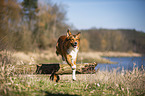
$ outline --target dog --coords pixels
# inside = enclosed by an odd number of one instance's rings
[[[62,56],[62,60],[67,62],[67,63],[72,69],[72,79],[75,80],[76,80],[76,75],[75,77],[76,71],[76,66],[77,54],[79,50],[80,40],[80,34],[82,33],[78,32],[76,35],[72,35],[69,29],[67,31],[67,35],[65,36],[60,36],[57,42],[56,49],[56,53],[57,55],[61,55]]]

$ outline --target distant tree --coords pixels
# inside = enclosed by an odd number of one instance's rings
[[[100,45],[101,49],[99,50],[103,51],[106,51],[107,47],[107,41],[106,40],[102,38],[100,42],[102,44]]]
[[[15,43],[14,35],[17,29],[17,26],[20,20],[21,14],[21,9],[18,2],[16,1],[18,0],[0,0],[0,48],[4,48],[8,47],[6,48],[14,47],[14,41]]]
[[[30,30],[34,29],[34,25],[36,22],[35,23],[36,17],[37,12],[38,14],[38,0],[23,0],[21,4],[22,4],[22,8],[23,12],[22,10],[23,16],[23,21],[26,21],[28,24],[28,26]]]
[[[86,31],[90,34],[88,34],[89,36],[88,40],[89,42],[90,48],[94,50],[100,50],[100,43],[101,45],[100,41],[102,37],[101,36],[101,35],[98,30],[93,30],[95,29],[91,30],[93,29],[89,30]]]
[[[81,52],[85,52],[90,50],[89,45],[89,43],[87,39],[85,38],[81,38],[80,43],[80,50]]]
[[[39,5],[39,9],[40,11],[38,12],[36,25],[37,27],[37,29],[33,32],[35,32],[35,36],[37,40],[36,41],[38,44],[39,48],[46,49],[48,47],[53,47],[57,44],[55,43],[53,42],[56,42],[56,38],[58,38],[58,36],[63,35],[60,33],[65,33],[66,35],[66,30],[68,29],[68,25],[66,24],[65,23],[65,12],[63,8],[62,7],[62,6],[55,4],[53,5],[51,2],[46,5]]]

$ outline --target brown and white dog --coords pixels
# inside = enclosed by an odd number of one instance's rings
[[[80,31],[78,34],[74,35],[71,34],[70,30],[67,30],[67,35],[65,36],[60,36],[57,42],[56,49],[56,54],[59,55],[59,53],[62,57],[62,60],[67,62],[70,66],[72,69],[72,79],[75,80],[76,80],[76,75],[75,77],[76,71],[76,66],[77,54],[79,50],[80,40]]]

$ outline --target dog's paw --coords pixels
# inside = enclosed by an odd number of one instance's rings
[[[76,77],[75,77],[71,79],[74,81],[76,81]]]

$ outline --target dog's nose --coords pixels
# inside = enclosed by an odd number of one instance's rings
[[[77,45],[77,42],[73,43],[76,45]]]

